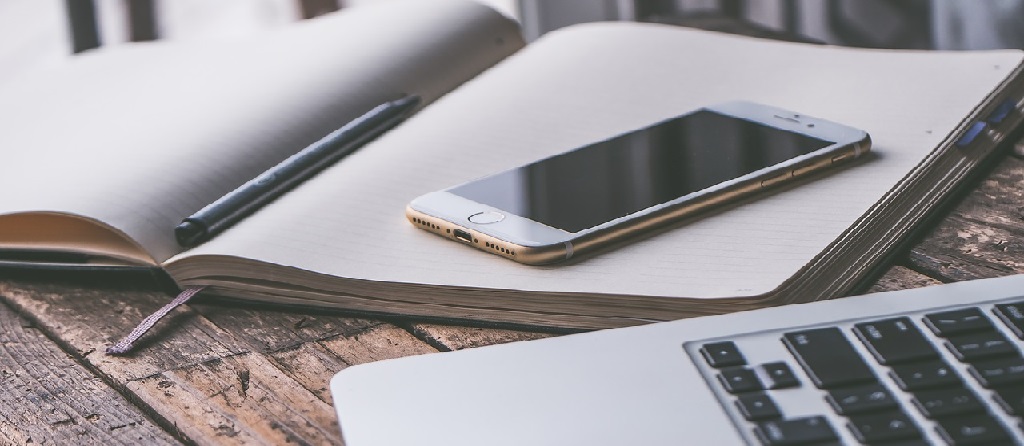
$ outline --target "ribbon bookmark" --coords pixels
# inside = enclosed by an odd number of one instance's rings
[[[115,344],[106,349],[107,355],[123,355],[131,352],[135,348],[135,343],[159,321],[175,308],[187,302],[194,296],[203,290],[205,286],[185,288],[175,299],[144,319],[137,327],[133,329],[130,333]]]

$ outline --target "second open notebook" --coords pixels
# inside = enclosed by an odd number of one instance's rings
[[[580,328],[604,328],[839,296],[849,292],[916,224],[987,157],[1022,117],[1021,51],[954,53],[863,50],[770,41],[660,25],[616,23],[573,26],[524,46],[510,21],[474,3],[444,2],[445,8],[425,7],[407,27],[367,40],[396,10],[356,7],[327,20],[219,49],[249,56],[218,62],[218,47],[207,48],[202,58],[173,46],[114,50],[73,62],[74,95],[69,76],[58,73],[8,85],[0,92],[0,117],[17,124],[0,136],[0,146],[26,148],[6,163],[0,186],[26,191],[22,196],[0,198],[0,245],[6,253],[33,252],[9,263],[29,263],[60,252],[119,253],[121,263],[163,268],[182,287],[205,286],[218,295],[250,300],[415,316]],[[523,266],[422,233],[404,220],[403,209],[412,198],[708,105],[737,99],[761,102],[858,127],[872,134],[874,156],[855,166],[686,223],[639,242],[575,264],[551,267]],[[419,95],[428,104],[402,125],[202,246],[183,252],[175,251],[172,229],[184,217],[248,178],[270,165],[372,104],[401,93]],[[88,115],[91,81],[109,90],[115,83],[98,75],[111,66],[133,66],[161,55],[165,71],[134,73],[131,89],[179,71],[212,70],[241,62],[252,73],[279,63],[265,54],[288,55],[290,63],[319,71],[285,70],[249,82],[270,86],[258,106],[231,116],[212,110],[168,110],[158,103],[140,102],[132,131],[112,134],[108,118]],[[198,81],[190,90],[163,95],[186,104],[189,97],[239,99],[250,93]],[[52,122],[90,117],[84,125],[39,139],[44,111]],[[196,165],[190,177],[166,178],[145,174],[164,169],[166,165]],[[34,107],[38,95],[57,88],[69,107]],[[260,143],[277,149],[281,157],[246,158]],[[356,52],[359,39],[388,45],[388,51]],[[362,64],[318,63],[324,53],[343,59],[348,52]],[[84,146],[96,151],[87,158],[50,156]],[[190,156],[203,151],[201,163],[169,153],[172,148]],[[380,8],[411,7],[431,3],[414,1]],[[177,135],[169,144],[153,135]],[[117,97],[129,106],[133,97]]]

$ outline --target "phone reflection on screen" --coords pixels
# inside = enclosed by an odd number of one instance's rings
[[[453,188],[451,193],[569,232],[577,232],[683,196],[828,146],[831,142],[733,117],[703,110],[649,127]]]

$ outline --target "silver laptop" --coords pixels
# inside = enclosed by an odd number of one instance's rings
[[[528,445],[927,444],[1024,444],[1022,421],[1024,410],[1024,275],[1012,276],[627,328],[384,361],[352,367],[336,375],[330,384],[343,435],[348,446],[405,445]]]

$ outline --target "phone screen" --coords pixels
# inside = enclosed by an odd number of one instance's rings
[[[701,110],[639,130],[453,188],[450,193],[569,232],[577,232],[689,194],[816,150],[829,146],[832,142],[705,110]]]

